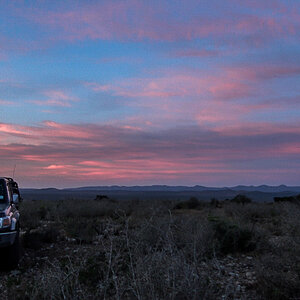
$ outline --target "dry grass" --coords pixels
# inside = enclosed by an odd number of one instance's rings
[[[10,299],[219,299],[246,298],[253,297],[267,299],[288,299],[299,297],[300,255],[300,206],[292,203],[261,204],[249,203],[244,205],[230,202],[223,204],[221,208],[207,203],[198,203],[190,209],[189,204],[159,200],[150,202],[140,200],[124,201],[120,202],[108,199],[87,201],[73,199],[64,201],[42,201],[24,202],[22,206],[22,225],[26,232],[24,236],[25,255],[20,265],[20,275],[5,277]],[[247,290],[239,292],[239,284],[223,285],[227,277],[223,262],[233,256],[238,260],[243,260],[244,254],[253,257],[253,269],[256,273],[256,282]],[[38,261],[34,256],[41,257]]]

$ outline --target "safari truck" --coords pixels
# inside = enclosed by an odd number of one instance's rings
[[[11,268],[15,268],[18,264],[20,254],[19,239],[19,233],[20,229],[19,220],[20,215],[18,209],[19,204],[22,199],[19,190],[18,185],[12,178],[6,177],[0,177],[0,249],[1,255],[0,260],[1,268],[4,263],[6,267]]]

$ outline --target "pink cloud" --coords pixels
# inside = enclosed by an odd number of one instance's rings
[[[178,57],[211,57],[216,56],[220,53],[218,51],[214,50],[208,50],[204,49],[200,50],[194,49],[185,49],[187,50],[182,50],[175,52],[175,56]]]
[[[93,90],[97,92],[104,91],[102,92],[109,91],[113,88],[112,87],[111,85],[102,85],[92,82],[86,82],[83,84],[87,87],[89,87]]]
[[[49,170],[65,169],[68,167],[68,166],[69,165],[50,165],[46,167],[44,167],[44,169]]]
[[[299,18],[288,10],[277,11],[277,14],[272,14],[273,10],[271,6],[267,10],[268,14],[250,15],[242,14],[237,10],[233,9],[232,16],[225,18],[221,11],[215,10],[217,13],[216,17],[210,18],[203,14],[201,7],[198,7],[199,13],[191,15],[189,8],[189,3],[181,7],[181,19],[167,12],[172,10],[171,4],[166,3],[158,5],[154,3],[150,5],[146,2],[142,2],[134,0],[128,0],[126,1],[103,1],[100,3],[85,3],[77,7],[62,8],[58,11],[46,11],[35,9],[27,10],[29,9],[22,10],[23,14],[36,23],[49,27],[56,30],[56,35],[60,38],[71,40],[79,40],[87,38],[92,39],[120,39],[141,40],[145,39],[170,41],[198,39],[203,37],[218,38],[228,35],[232,37],[232,33],[239,35],[263,35],[267,37],[273,37],[285,35],[293,35],[297,34],[299,27]],[[243,3],[239,3],[238,7],[243,6]]]
[[[64,92],[59,90],[47,90],[49,91],[45,91],[44,94],[50,98],[53,99],[66,100],[64,101],[74,100],[77,98],[73,97],[72,97],[68,95]]]
[[[140,78],[130,78],[105,85],[94,82],[85,83],[86,87],[96,92],[107,93],[117,96],[124,97],[123,105],[131,106],[135,108],[140,107],[143,111],[143,121],[139,120],[137,127],[145,127],[157,124],[179,122],[182,115],[187,120],[193,120],[202,126],[234,125],[243,123],[245,119],[261,112],[269,112],[283,108],[287,111],[291,105],[299,105],[297,97],[277,99],[275,91],[267,89],[268,83],[279,78],[294,77],[300,74],[300,66],[280,63],[275,64],[263,63],[264,64],[224,66],[216,70],[205,71],[169,70],[161,71],[156,77]],[[265,100],[266,96],[275,100]],[[147,126],[146,121],[150,121]]]
[[[286,18],[291,20],[289,21],[299,21],[299,14],[300,10],[299,6],[297,2],[290,2],[275,0],[267,0],[263,1],[257,0],[246,0],[242,2],[238,1],[239,0],[234,0],[236,4],[244,6],[248,8],[251,8],[255,10],[266,11],[272,12],[274,16],[274,14],[278,14]]]
[[[287,144],[289,145],[284,145],[280,147],[280,152],[283,153],[290,155],[290,154],[294,154],[298,156],[300,153],[300,142],[294,142],[296,143]]]
[[[44,106],[52,106],[71,107],[71,103],[79,100],[75,97],[68,94],[67,93],[60,90],[49,90],[43,92],[44,96],[46,96],[46,100],[31,100],[27,102],[29,102],[37,105]]]
[[[26,137],[30,136],[30,135],[27,131],[21,130],[25,128],[22,126],[17,126],[9,124],[1,123],[0,124],[0,133],[16,135],[17,136]]]
[[[9,135],[10,137],[30,139],[39,141],[40,139],[44,140],[46,138],[49,142],[54,139],[56,140],[59,139],[77,140],[81,139],[90,138],[90,134],[89,130],[77,125],[64,125],[54,122],[50,121],[46,121],[42,126],[30,126],[16,125],[0,123],[0,136],[4,134],[5,136]]]
[[[296,135],[300,134],[300,129],[297,124],[286,124],[282,127],[280,124],[265,122],[261,122],[259,123],[255,122],[249,123],[231,125],[224,127],[216,127],[214,130],[224,135],[233,136],[242,136],[240,135],[249,136],[256,136],[260,135],[261,136],[265,135],[296,134]]]
[[[44,100],[46,101],[40,100],[31,100],[27,102],[32,103],[41,106],[56,106],[65,107],[69,107],[72,105],[69,103],[64,101],[52,99],[48,100]]]
[[[231,126],[209,129],[201,126],[181,127],[165,130],[154,131],[142,129],[137,130],[124,126],[110,126],[90,124],[80,125],[61,124],[49,121],[35,127],[9,124],[0,124],[0,154],[4,162],[3,171],[10,170],[10,165],[14,162],[18,162],[18,176],[24,179],[39,177],[46,182],[52,176],[61,176],[67,183],[70,178],[76,182],[81,182],[85,180],[92,180],[99,183],[122,183],[127,184],[135,182],[152,183],[157,181],[162,182],[182,182],[213,175],[217,176],[220,180],[229,174],[232,178],[245,174],[253,174],[249,178],[256,179],[263,174],[279,169],[283,170],[280,161],[300,157],[299,146],[300,132],[298,123],[291,125],[271,123],[250,123],[235,127]],[[271,160],[274,166],[268,171],[262,169],[262,164]],[[247,163],[253,161],[250,165],[237,168],[235,164]],[[13,143],[9,142],[7,134],[14,135],[15,139]],[[299,168],[290,171],[297,173]]]
[[[221,99],[236,99],[243,98],[246,96],[250,96],[252,93],[252,89],[248,85],[243,83],[239,81],[236,82],[232,81],[226,81],[226,78],[224,81],[220,79],[219,82],[214,82],[209,89],[214,98]]]
[[[266,109],[266,110],[270,109],[270,105],[263,103],[252,104],[246,103],[234,103],[229,105],[223,101],[212,101],[207,104],[195,114],[195,119],[197,123],[201,126],[207,126],[212,129],[213,128],[222,130],[226,130],[231,127],[243,128],[244,124],[248,125],[248,123],[244,120],[249,114],[259,112]]]
[[[264,80],[298,75],[300,74],[300,65],[296,65],[286,64],[281,63],[277,64],[263,63],[264,64],[254,65],[239,66],[227,69],[227,74],[232,78],[240,79],[238,78],[253,80]]]
[[[256,89],[253,84],[254,82],[257,86],[261,85],[263,80],[270,80],[276,78],[295,76],[300,74],[300,66],[287,64],[275,64],[263,63],[265,64],[247,65],[240,65],[221,68],[217,70],[195,72],[166,70],[163,74],[157,77],[149,78],[131,78],[107,85],[99,84],[95,82],[86,82],[85,86],[97,92],[109,92],[117,96],[121,96],[133,98],[165,98],[195,96],[203,96],[207,98],[228,100],[233,99],[240,99],[255,95]]]
[[[175,97],[198,96],[205,96],[219,98],[223,96],[225,99],[244,97],[248,95],[250,91],[249,87],[240,81],[229,78],[224,72],[224,76],[220,75],[189,73],[170,73],[157,78],[135,78],[122,81],[114,85],[99,85],[95,83],[90,83],[86,86],[90,86],[94,91],[109,92],[117,96],[121,96],[133,98],[166,98]]]
[[[15,105],[15,103],[11,101],[0,99],[0,105],[6,105],[10,106],[11,105]]]
[[[0,61],[3,61],[7,59],[7,55],[1,51],[1,48],[0,51]]]
[[[23,161],[27,161],[32,162],[30,161],[37,162],[43,162],[47,163],[49,160],[49,156],[45,156],[33,154],[21,154],[19,158]],[[16,147],[12,146],[11,145],[10,151],[12,151],[16,149]],[[28,149],[24,148],[24,152],[25,151]],[[18,145],[18,150],[20,151],[19,147]]]
[[[35,40],[26,41],[23,39],[14,35],[5,35],[3,31],[2,35],[0,32],[0,59],[4,60],[8,60],[10,56],[12,53],[25,54],[33,50],[38,50],[45,49],[49,47],[49,41],[33,41]],[[25,15],[24,16],[25,9],[23,10],[23,14],[19,14],[20,5],[18,4],[16,8],[12,10],[14,17],[18,18],[22,17],[22,19]],[[3,11],[5,10],[5,7],[2,7]],[[11,5],[12,9],[13,5]]]

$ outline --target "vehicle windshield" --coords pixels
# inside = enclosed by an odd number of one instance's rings
[[[6,195],[5,191],[4,184],[3,182],[0,182],[0,204],[6,203]]]

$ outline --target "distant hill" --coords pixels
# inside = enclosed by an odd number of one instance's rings
[[[96,197],[97,194],[103,194],[115,199],[142,199],[149,200],[156,199],[183,200],[188,199],[191,197],[197,197],[199,200],[208,201],[212,198],[216,198],[222,200],[232,198],[239,194],[243,194],[255,201],[262,202],[272,202],[274,197],[294,196],[300,193],[300,186],[295,186],[291,187],[283,185],[277,186],[259,185],[261,186],[245,186],[241,185],[233,187],[207,187],[198,185],[191,187],[181,186],[153,185],[151,186],[96,186],[59,189],[54,188],[32,189],[21,189],[21,192],[25,200],[41,199],[50,200],[56,200],[70,198],[92,199]]]
[[[246,186],[240,185],[231,188],[229,188],[233,190],[246,191],[251,191],[256,192],[254,191],[265,192],[273,193],[276,192],[295,192],[300,193],[300,186],[288,186],[284,185],[274,186],[263,185],[257,186]]]
[[[197,191],[218,190],[228,190],[228,188],[223,188],[209,187],[201,186],[197,185],[192,187],[186,186],[172,186],[162,185],[140,186],[119,186],[116,185],[112,186],[92,186],[73,188],[67,188],[62,190],[71,191],[69,190],[76,191],[90,190],[107,191],[160,191],[170,191],[174,192],[181,191]]]
[[[172,186],[162,185],[140,186],[119,186],[115,185],[113,186],[90,186],[74,188],[67,188],[62,190],[69,191],[83,191],[87,190],[92,191],[90,190],[107,191],[170,191],[174,192],[183,191],[222,191],[226,190],[254,192],[265,192],[269,193],[286,192],[300,192],[300,186],[285,186],[287,185],[273,186],[264,185],[256,186],[248,186],[240,185],[232,187],[207,187],[198,185],[192,186]]]

